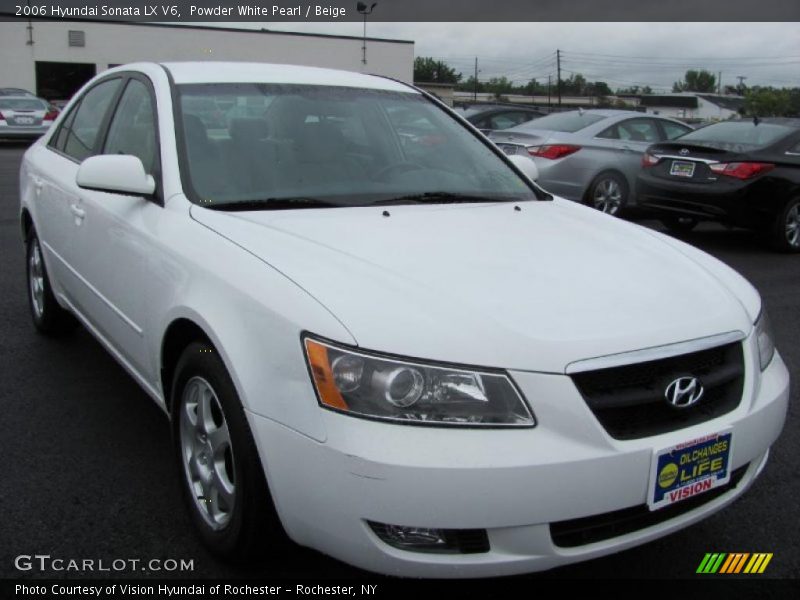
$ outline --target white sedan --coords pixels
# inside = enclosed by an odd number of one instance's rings
[[[716,260],[676,240],[551,196],[532,183],[531,160],[507,157],[451,110],[409,85],[383,78],[316,68],[216,63],[131,64],[104,72],[79,91],[48,133],[27,151],[21,169],[21,222],[27,250],[29,300],[34,324],[43,334],[63,334],[77,321],[90,330],[170,418],[187,506],[204,542],[222,558],[243,559],[288,537],[364,569],[410,576],[471,577],[535,571],[619,551],[694,524],[741,496],[761,471],[784,423],[789,391],[788,371],[774,346],[759,294],[742,277]]]

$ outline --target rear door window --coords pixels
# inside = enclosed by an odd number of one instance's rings
[[[626,141],[654,143],[660,141],[660,136],[655,122],[650,119],[631,119],[621,122],[617,126],[618,139]]]

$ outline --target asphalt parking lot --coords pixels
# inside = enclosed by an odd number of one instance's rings
[[[13,564],[17,555],[47,554],[66,559],[181,559],[194,561],[194,570],[186,573],[157,571],[125,572],[127,576],[162,577],[299,577],[344,578],[375,577],[310,550],[294,547],[281,557],[245,570],[220,564],[202,548],[181,502],[176,469],[169,453],[169,429],[165,416],[111,357],[82,328],[66,339],[55,341],[39,337],[30,324],[25,289],[24,256],[18,221],[18,168],[25,146],[0,144],[0,407],[0,453],[3,459],[0,496],[0,578],[41,576],[82,577],[73,573],[18,571]],[[796,529],[800,518],[800,428],[797,391],[800,374],[800,256],[777,255],[766,249],[749,233],[708,225],[682,238],[723,260],[746,276],[762,293],[775,330],[777,346],[790,368],[795,384],[785,431],[773,449],[768,465],[749,493],[732,506],[693,527],[647,545],[612,556],[550,572],[546,576],[578,578],[590,577],[691,578],[706,552],[774,552],[765,576],[789,578],[800,576],[800,541]]]

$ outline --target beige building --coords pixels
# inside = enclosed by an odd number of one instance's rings
[[[67,99],[88,79],[112,66],[139,61],[217,60],[269,62],[324,67],[379,74],[411,83],[413,78],[414,44],[410,41],[367,38],[367,65],[362,62],[362,38],[356,37],[226,28],[140,23],[114,23],[74,20],[56,21],[20,20],[0,23],[0,87],[16,87],[26,89],[50,100]]]

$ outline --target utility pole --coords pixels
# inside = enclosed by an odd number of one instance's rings
[[[362,54],[362,64],[367,65],[367,39],[366,35],[367,27],[367,16],[370,15],[376,6],[377,2],[372,3],[369,7],[363,2],[358,2],[356,8],[359,13],[363,15],[363,31]]]
[[[722,94],[722,73],[721,70],[718,74],[718,85],[717,92],[718,94]]]
[[[551,101],[551,76],[552,75],[548,74],[548,80],[547,93],[548,101],[547,99],[548,108],[550,109],[552,108]]]
[[[744,89],[744,85],[743,81],[748,78],[746,76],[741,76],[736,76],[736,77],[739,81],[738,88],[737,88],[740,95],[743,93]]]
[[[29,17],[28,21],[27,30],[28,38],[25,45],[34,45],[33,34],[33,28],[32,21]],[[31,0],[27,0],[27,5],[30,10],[31,4]]]
[[[473,91],[473,101],[477,101],[478,76],[478,58],[476,55],[475,60],[474,70]]]
[[[560,51],[561,50],[557,49],[557,88],[558,106],[560,110],[562,104],[561,89],[561,68],[560,55]]]

